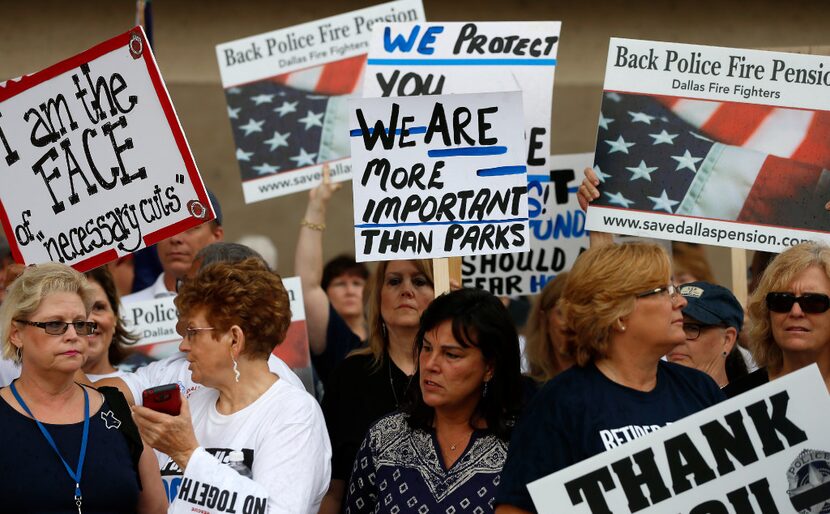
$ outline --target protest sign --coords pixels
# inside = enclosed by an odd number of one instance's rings
[[[321,181],[323,164],[329,164],[331,177],[334,182],[349,180],[351,176],[346,98],[360,91],[371,32],[378,23],[425,20],[421,0],[400,0],[218,45],[216,53],[226,97],[246,204],[313,188]]]
[[[174,295],[149,300],[126,303],[121,308],[123,320],[128,331],[141,337],[134,345],[141,352],[158,359],[167,357],[177,351],[182,338],[177,332],[178,313],[174,303]],[[313,391],[309,347],[300,277],[289,277],[282,280],[289,297],[292,317],[285,339],[276,346],[273,353],[284,361],[303,381],[309,391]]]
[[[538,512],[609,513],[620,514],[637,512],[702,514],[804,512],[827,512],[830,507],[830,417],[815,413],[826,413],[830,407],[830,397],[816,365],[812,365],[650,433],[642,433],[635,439],[529,484],[528,488]]]
[[[353,181],[356,257],[358,261],[445,257],[523,251],[528,250],[527,185],[524,151],[521,92],[350,100],[350,115],[352,160],[357,172]]]
[[[0,217],[16,260],[21,263],[62,262],[84,272],[214,218],[213,211],[168,94],[142,29],[137,27],[42,71],[0,84],[0,206]]]
[[[588,229],[775,252],[806,240],[830,240],[830,214],[823,207],[830,199],[830,147],[826,144],[830,115],[830,57],[612,38],[610,44],[594,165],[601,182],[601,196],[588,211]]]
[[[486,289],[497,296],[510,296],[536,294],[559,273],[569,270],[580,253],[589,247],[588,234],[585,228],[585,212],[579,207],[576,192],[583,176],[583,170],[591,165],[593,154],[552,155],[548,161],[550,170],[545,174],[528,174],[528,192],[530,243],[530,251],[526,252],[495,255],[477,255],[464,257],[462,262],[463,286]]]

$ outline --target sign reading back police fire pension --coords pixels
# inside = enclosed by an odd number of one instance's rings
[[[345,181],[351,178],[349,148],[347,98],[360,93],[371,33],[380,23],[424,21],[424,12],[421,0],[399,0],[218,45],[216,51],[233,134],[246,204],[313,188],[320,182],[322,166],[329,163],[332,181]]]
[[[538,511],[545,514],[560,512],[609,514],[642,513],[736,514],[797,512],[804,513],[827,512],[830,507],[830,417],[824,414],[830,409],[830,396],[815,364],[652,432],[626,443],[529,484],[528,488]]]
[[[474,284],[499,295],[517,295],[537,292],[559,272],[569,269],[581,249],[588,246],[584,227],[584,214],[577,206],[574,193],[568,193],[569,183],[581,181],[581,170],[592,162],[591,155],[575,173],[568,163],[549,162],[552,94],[560,29],[560,22],[453,22],[449,23],[398,23],[377,26],[373,33],[364,85],[364,96],[406,96],[487,92],[521,90],[523,98],[530,211],[530,248],[529,252],[464,257],[463,264],[464,284]]]
[[[172,104],[142,29],[138,27],[37,73],[0,83],[0,219],[10,242],[15,260],[25,264],[52,261],[66,263],[83,272],[214,218],[213,211]]]
[[[595,155],[595,169],[600,181],[601,197],[589,208],[588,229],[593,230],[776,252],[804,240],[830,240],[830,214],[823,208],[830,198],[830,147],[827,143],[827,128],[830,123],[830,57],[613,38],[610,43]]]
[[[351,100],[350,107],[352,161],[356,171],[353,181],[356,253],[358,261],[443,257],[523,251],[528,249],[527,183],[524,150],[521,92],[496,93]]]

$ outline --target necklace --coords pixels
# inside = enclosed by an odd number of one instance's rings
[[[400,402],[397,394],[396,389],[393,378],[392,371],[392,361],[391,357],[388,352],[386,356],[388,360],[387,364],[389,384],[395,401],[395,405],[396,409],[400,407]],[[408,381],[406,386],[404,390],[405,392],[409,387],[413,376],[408,376]]]
[[[89,399],[88,394],[85,388],[81,386],[84,396],[84,417],[81,447],[76,470],[73,472],[68,464],[61,454],[56,445],[53,438],[45,427],[33,414],[18,392],[14,382],[10,383],[10,389],[15,398],[24,410],[36,423],[42,434],[58,456],[69,475],[75,483],[74,500],[79,514],[81,514],[82,496],[80,487],[80,483],[87,446],[89,429]]]

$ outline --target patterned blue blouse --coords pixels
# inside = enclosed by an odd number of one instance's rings
[[[507,442],[485,431],[475,430],[467,447],[449,470],[445,469],[434,432],[410,429],[406,414],[396,413],[382,418],[370,429],[357,454],[348,488],[345,510],[347,514],[366,513],[417,514],[436,513],[446,514],[463,513],[481,514],[493,512],[493,505],[502,467],[507,453]]]

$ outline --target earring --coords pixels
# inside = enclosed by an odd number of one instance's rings
[[[16,346],[16,359],[15,359],[18,364],[22,362],[22,347],[18,346],[17,348]]]
[[[240,378],[241,374],[238,369],[238,364],[235,358],[234,357],[232,350],[231,352],[231,357],[233,364],[233,370],[235,374],[235,382],[238,383]]]
[[[621,320],[618,319],[618,324],[620,331],[623,331],[623,333],[626,329],[625,325],[623,324]]]
[[[381,327],[382,335],[384,339],[387,338],[388,334],[387,329],[385,322],[386,321],[381,321]]]
[[[727,352],[725,351],[723,352],[722,353],[723,357],[726,357],[727,356]]]
[[[484,385],[482,397],[486,397],[488,392],[488,387],[489,381],[487,382],[485,382]]]

